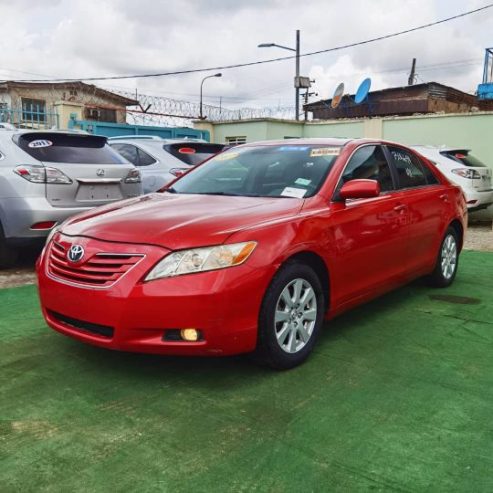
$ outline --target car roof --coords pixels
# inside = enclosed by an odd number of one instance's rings
[[[5,135],[24,134],[28,133],[45,134],[75,135],[82,135],[87,136],[87,135],[99,137],[104,137],[104,136],[92,134],[88,132],[80,130],[60,130],[38,129],[33,129],[10,127],[4,127],[0,126],[0,135]]]
[[[118,143],[119,142],[131,143],[140,142],[150,143],[158,145],[177,143],[203,143],[207,144],[210,143],[203,139],[193,138],[163,138],[158,136],[140,135],[135,136],[121,136],[109,137],[108,140],[110,143],[114,142]]]
[[[418,144],[408,146],[414,149],[420,149],[435,150],[441,152],[448,152],[465,151],[469,152],[472,150],[466,147],[451,147],[444,145],[427,145]]]
[[[272,145],[320,145],[339,146],[343,146],[355,139],[341,138],[294,138],[290,139],[284,139],[270,140],[260,141],[243,144],[235,147],[239,147],[257,145],[263,145],[267,146]]]

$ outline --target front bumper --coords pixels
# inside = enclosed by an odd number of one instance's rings
[[[49,270],[48,261],[51,245],[46,248],[37,265],[39,293],[43,314],[49,326],[61,333],[91,344],[117,350],[174,355],[229,355],[253,351],[256,344],[258,315],[263,296],[269,280],[269,273],[259,271],[246,263],[233,268],[180,276],[147,282],[141,282],[148,271],[168,252],[163,248],[145,245],[112,245],[111,249],[137,250],[146,256],[109,288],[88,287],[58,279]],[[163,340],[168,329],[197,328],[203,335],[202,341],[192,342]],[[107,251],[109,247],[107,243],[85,238],[77,238],[77,243]]]

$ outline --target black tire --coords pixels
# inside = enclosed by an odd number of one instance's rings
[[[434,270],[427,278],[427,282],[431,287],[444,288],[450,286],[453,282],[457,273],[459,262],[459,238],[457,232],[453,227],[449,227],[446,231],[439,250]],[[452,271],[445,269],[444,264],[450,266],[450,262],[447,258],[447,245],[450,241],[455,247],[455,261]],[[449,255],[449,259],[450,259],[450,252]]]
[[[276,273],[264,296],[259,316],[258,337],[257,346],[254,355],[256,361],[276,369],[289,369],[299,365],[307,359],[315,344],[321,329],[326,305],[320,280],[312,268],[304,264],[293,262],[289,262]],[[296,290],[299,286],[300,297],[306,296],[309,302],[294,303],[291,308],[284,302],[287,296],[280,297],[284,294],[294,293],[290,300],[296,299]],[[276,311],[280,307],[284,309],[277,312],[283,311],[289,319],[285,322],[281,321],[275,322]],[[286,349],[282,348],[282,342],[278,341],[277,333],[282,340],[284,334]],[[303,318],[308,316],[314,320]],[[288,352],[290,348],[295,350],[292,352]],[[314,306],[316,311],[313,313]]]
[[[14,266],[18,258],[18,254],[17,250],[16,250],[6,244],[2,226],[0,224],[0,269],[5,269]]]

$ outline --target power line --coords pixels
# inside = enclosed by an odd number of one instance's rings
[[[213,67],[194,69],[145,74],[121,75],[94,77],[45,79],[31,80],[26,79],[19,82],[64,82],[89,81],[131,79],[180,75],[238,68],[258,65],[293,59],[296,55],[293,55],[237,64],[224,65]],[[493,2],[482,7],[425,24],[397,32],[384,35],[353,43],[307,53],[301,54],[300,57],[305,57],[342,50],[353,47],[365,45],[371,43],[388,39],[431,27],[464,17],[493,7]]]
[[[285,82],[270,86],[261,88],[261,90],[250,93],[245,93],[241,96],[226,96],[222,94],[211,93],[204,99],[210,101],[214,99],[220,98],[234,102],[241,102],[255,100],[262,100],[277,101],[280,99],[284,101],[289,99],[285,97],[271,97],[272,94],[276,94],[287,85]],[[482,62],[483,58],[472,58],[445,62],[439,62],[418,66],[420,72],[445,70],[451,68],[460,68],[464,66],[476,65]],[[409,67],[403,67],[397,68],[374,71],[366,71],[346,73],[330,76],[323,76],[323,80],[332,79],[338,79],[347,78],[355,76],[400,73],[409,72]],[[174,96],[197,97],[196,93],[177,92],[169,91],[157,91],[153,90],[152,94],[156,96],[172,97]],[[117,90],[130,91],[129,88],[118,86],[108,85],[107,88],[111,90]]]

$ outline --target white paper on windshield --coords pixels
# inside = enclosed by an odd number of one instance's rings
[[[296,178],[295,184],[304,186],[308,186],[311,182],[311,180],[302,178],[298,178],[297,180]]]
[[[292,187],[285,187],[283,191],[281,192],[281,196],[290,197],[303,198],[306,193],[306,190]]]
[[[325,148],[318,148],[312,149],[310,153],[310,157],[331,156],[338,156],[340,153],[340,147],[327,147]]]

